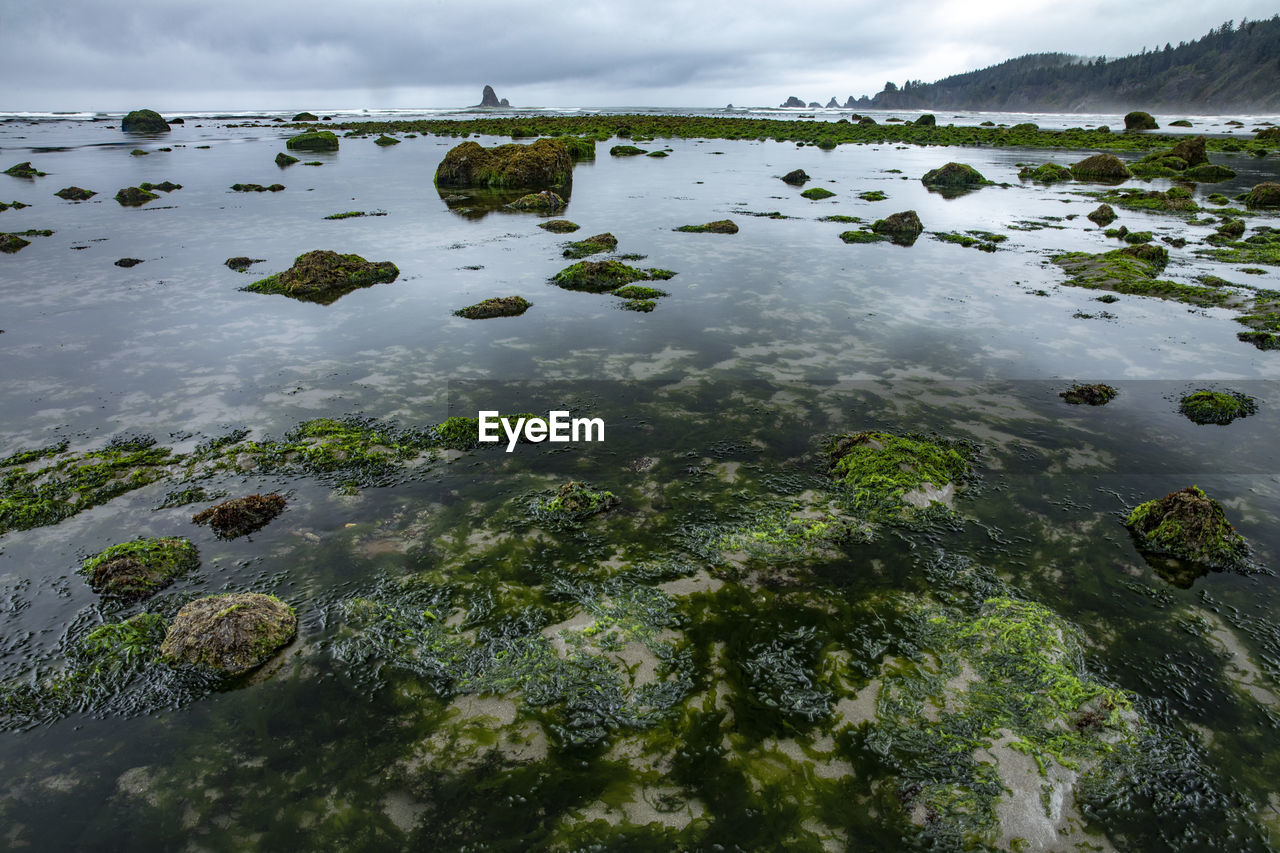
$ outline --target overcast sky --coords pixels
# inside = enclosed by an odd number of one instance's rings
[[[1227,19],[1268,18],[1280,10],[1280,0],[1198,3],[1163,0],[1009,0],[928,2],[924,0],[850,0],[788,4],[750,0],[537,2],[530,0],[155,0],[0,0],[0,110],[117,110],[148,106],[164,111],[222,109],[315,109],[456,106],[478,103],[485,82],[517,106],[670,106],[777,105],[793,93],[807,101],[875,94],[885,81],[932,80],[1034,51],[1117,56],[1197,38]]]

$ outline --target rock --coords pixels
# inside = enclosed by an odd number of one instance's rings
[[[139,187],[127,187],[119,190],[113,198],[123,206],[140,206],[159,197],[157,194],[144,190]]]
[[[132,258],[122,258],[115,261],[114,265],[124,268],[131,268],[144,262],[142,259]]]
[[[16,164],[5,170],[5,174],[15,177],[24,178],[44,177],[47,173],[35,169],[29,161]]]
[[[294,157],[283,152],[279,152],[275,158],[275,164],[279,167],[283,168],[299,161],[299,158]]]
[[[571,233],[579,230],[580,226],[573,222],[563,219],[557,219],[539,223],[537,226],[553,233]]]
[[[840,239],[847,244],[871,243],[878,242],[888,239],[886,236],[863,230],[852,230],[840,233]]]
[[[929,171],[922,177],[921,181],[926,187],[947,190],[962,190],[975,188],[991,183],[973,167],[963,163],[949,162],[943,166]]]
[[[502,106],[502,102],[498,99],[494,90],[490,85],[485,85],[482,92],[482,98],[479,107],[484,108],[496,108]]]
[[[1184,139],[1175,144],[1169,151],[1169,155],[1180,158],[1186,162],[1187,166],[1194,166],[1208,164],[1209,160],[1206,153],[1206,137],[1202,135]]]
[[[293,150],[324,151],[333,151],[339,149],[339,139],[332,131],[308,131],[292,137],[286,141],[286,148]]]
[[[1227,425],[1235,420],[1257,413],[1256,401],[1247,395],[1236,392],[1218,392],[1203,389],[1184,396],[1180,400],[1179,411],[1189,419],[1200,425]]]
[[[378,138],[374,140],[375,144],[385,147],[400,144],[401,140],[388,136],[384,134],[379,136]]]
[[[896,244],[909,246],[913,244],[923,230],[923,225],[914,209],[896,213],[884,219],[875,221],[871,227],[874,233],[887,236]]]
[[[625,157],[642,155],[647,153],[644,149],[631,145],[614,145],[610,150],[611,156]]]
[[[561,196],[549,190],[544,190],[540,192],[527,194],[506,206],[511,209],[544,212],[552,212],[561,210],[568,204]]]
[[[809,102],[808,107],[810,109],[820,109],[821,107],[819,102],[813,101],[815,102]]]
[[[799,186],[811,179],[803,169],[795,169],[782,177],[781,180],[792,185]]]
[[[1086,216],[1092,221],[1100,227],[1106,227],[1118,217],[1110,205],[1104,203]]]
[[[58,191],[54,195],[65,200],[76,201],[84,201],[97,194],[95,192],[75,186],[71,186]]]
[[[1170,122],[1170,126],[1181,127],[1191,127],[1194,125],[1189,120],[1181,119]]]
[[[1237,173],[1228,167],[1217,164],[1207,163],[1186,169],[1183,173],[1183,177],[1189,180],[1204,183],[1214,183],[1229,180],[1236,177]]]
[[[1126,131],[1134,131],[1157,130],[1159,126],[1150,114],[1142,111],[1132,111],[1124,117],[1125,127]]]
[[[836,109],[840,107],[835,97],[831,97],[829,101],[826,106],[827,109]]]
[[[673,275],[668,271],[637,269],[619,261],[608,260],[604,261],[581,261],[562,270],[552,278],[552,282],[563,289],[595,293],[609,292],[633,282],[669,278]]]
[[[923,126],[932,127],[936,126],[936,117],[932,114],[923,114],[912,123],[916,126]]]
[[[142,182],[139,186],[142,190],[147,191],[159,190],[168,193],[177,190],[182,189],[182,185],[167,180],[157,184],[146,182]]]
[[[1070,169],[1055,163],[1045,163],[1038,167],[1032,167],[1028,166],[1021,169],[1018,174],[1019,179],[1047,183],[1072,180],[1072,175]]]
[[[238,183],[231,186],[230,189],[236,192],[277,192],[282,191],[287,188],[281,184],[273,184],[269,186],[265,186],[258,184],[250,184]]]
[[[801,108],[805,107],[805,102],[794,96],[790,96],[785,102],[780,105],[780,108]]]
[[[507,98],[502,98],[499,102],[499,107],[504,108],[509,108],[511,105]]]
[[[456,316],[471,319],[483,319],[518,316],[524,313],[532,304],[521,296],[508,296],[485,299],[481,302],[454,312]]]
[[[224,262],[227,267],[238,272],[244,272],[253,264],[261,262],[266,259],[255,259],[244,256],[230,257]]]
[[[435,182],[439,187],[492,187],[537,189],[546,188],[567,188],[571,186],[573,161],[564,143],[557,140],[544,138],[527,145],[507,144],[486,149],[473,141],[467,141],[450,150],[445,156],[436,171]]]
[[[1183,560],[1215,570],[1240,568],[1248,564],[1248,545],[1227,521],[1221,505],[1194,485],[1141,504],[1126,517],[1125,525],[1133,535],[1138,548],[1146,554]]]
[[[1075,384],[1069,389],[1058,394],[1066,402],[1074,405],[1085,404],[1092,406],[1099,406],[1104,405],[1114,398],[1119,392],[1112,385],[1100,384]]]
[[[1280,143],[1280,125],[1259,130],[1255,135],[1255,141],[1262,142],[1276,142]]]
[[[161,658],[170,663],[185,663],[208,668],[228,676],[238,675],[258,667],[296,635],[297,621],[294,610],[276,597],[253,593],[233,593],[198,599],[181,608],[170,625],[161,647]]]
[[[192,523],[210,526],[220,539],[232,539],[255,532],[268,524],[283,511],[287,503],[283,496],[274,493],[266,495],[258,494],[232,499],[208,508],[192,516]]]
[[[284,295],[293,298],[327,305],[353,290],[395,280],[400,272],[392,262],[370,262],[355,254],[344,255],[328,250],[313,250],[297,257],[292,267],[285,271],[258,281],[241,289],[251,292]]]
[[[573,259],[579,259],[593,254],[614,251],[617,246],[617,238],[610,233],[606,232],[578,241],[567,244],[563,252],[563,257]]]
[[[170,125],[185,125],[185,119],[181,117],[177,117],[166,121]]]
[[[948,505],[955,490],[955,484],[964,480],[971,467],[965,455],[957,449],[917,438],[880,431],[866,431],[837,437],[826,446],[831,478],[849,490],[854,501],[869,517],[894,516],[913,513],[913,508],[924,508],[935,501]]]
[[[876,125],[877,123],[873,117],[867,116],[863,116],[859,118],[858,123],[860,125]]]
[[[9,233],[0,233],[0,253],[11,254],[15,253],[25,247],[31,244],[29,241],[15,234]]]
[[[832,197],[836,194],[835,193],[823,187],[815,187],[803,191],[800,195],[805,198],[811,200],[821,200]]]
[[[1245,194],[1244,200],[1249,207],[1267,208],[1280,207],[1280,183],[1274,182],[1264,182],[1254,186],[1251,191]]]
[[[293,116],[292,121],[295,122],[313,122],[319,120],[317,116],[312,113],[303,111]]]
[[[1246,229],[1244,221],[1239,219],[1231,219],[1224,223],[1217,229],[1217,233],[1229,238],[1237,239],[1243,235]]]
[[[136,601],[150,596],[170,584],[178,574],[195,568],[199,563],[198,551],[188,539],[176,537],[142,538],[112,546],[84,561],[80,570],[93,590],[105,597],[123,601]]]
[[[707,223],[702,225],[687,225],[672,229],[680,232],[703,233],[736,234],[740,228],[731,220],[726,219]]]
[[[1071,166],[1071,171],[1075,179],[1085,181],[1118,182],[1132,177],[1132,173],[1124,163],[1114,155],[1107,153],[1100,153],[1089,157]]]
[[[555,516],[578,520],[606,511],[620,504],[620,499],[612,492],[592,489],[589,485],[576,481],[571,481],[561,485],[555,494],[548,500],[535,502],[534,507],[535,518],[540,515]]]
[[[130,111],[123,119],[121,125],[122,131],[132,133],[158,133],[167,132],[171,129],[169,125],[157,112],[147,109]]]

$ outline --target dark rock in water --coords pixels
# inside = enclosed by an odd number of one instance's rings
[[[1262,129],[1255,134],[1255,141],[1264,142],[1276,142],[1280,143],[1280,126],[1275,126]]]
[[[728,103],[725,109],[727,110],[731,110],[735,108],[733,104],[734,103]]]
[[[268,524],[283,511],[287,503],[283,496],[274,493],[265,495],[258,494],[232,499],[208,508],[192,516],[192,523],[210,526],[219,538],[232,539],[255,532]]]
[[[1202,183],[1214,183],[1229,180],[1237,176],[1236,172],[1228,167],[1217,164],[1208,163],[1187,168],[1182,174],[1185,179]]]
[[[170,625],[161,647],[161,658],[170,663],[184,663],[204,667],[229,676],[243,674],[262,664],[296,635],[297,621],[294,610],[276,597],[254,593],[234,593],[198,599],[181,608]]]
[[[105,597],[123,601],[135,601],[148,597],[171,583],[178,574],[195,568],[199,563],[198,551],[186,538],[167,537],[163,538],[143,538],[113,546],[85,560],[80,570],[93,590]]]
[[[970,165],[956,162],[949,162],[943,166],[929,171],[920,180],[927,188],[949,194],[961,193],[992,183]]]
[[[1125,525],[1133,535],[1137,546],[1146,556],[1166,557],[1214,570],[1245,568],[1248,564],[1248,545],[1227,520],[1220,504],[1210,498],[1197,486],[1191,486],[1157,499],[1140,504],[1127,517]]]
[[[225,265],[231,269],[240,272],[244,272],[252,265],[256,263],[262,262],[266,259],[256,259],[245,256],[239,256],[230,258],[225,261]]]
[[[131,268],[144,262],[142,259],[132,258],[122,258],[115,261],[114,265],[124,268]]]
[[[258,184],[250,184],[239,183],[232,185],[230,189],[236,192],[277,192],[282,191],[287,188],[281,184],[273,184],[269,186],[265,186]]]
[[[1264,182],[1256,185],[1244,196],[1244,200],[1249,207],[1267,208],[1280,207],[1280,183],[1272,182]]]
[[[912,123],[916,126],[925,126],[932,127],[936,126],[936,117],[932,114],[923,114]]]
[[[805,107],[805,102],[794,96],[790,96],[784,103],[779,106],[782,108],[801,108]]]
[[[874,233],[888,236],[892,242],[899,245],[912,246],[923,230],[923,225],[914,209],[896,213],[884,219],[875,221],[871,227]]]
[[[740,228],[731,220],[726,219],[711,222],[700,225],[687,225],[672,229],[679,232],[702,233],[737,234]]]
[[[840,107],[834,95],[829,101],[826,106],[827,109],[835,109]]]
[[[1179,141],[1168,151],[1169,155],[1180,158],[1186,162],[1187,166],[1195,166],[1209,163],[1206,151],[1206,137],[1201,135]]]
[[[609,292],[636,281],[659,280],[669,279],[674,274],[669,271],[656,269],[643,270],[632,267],[619,261],[607,260],[605,261],[581,261],[562,270],[552,278],[552,282],[563,289],[595,293]]]
[[[328,151],[339,149],[339,138],[331,131],[308,131],[290,138],[286,142],[286,147],[293,150]]]
[[[42,177],[48,174],[34,168],[29,161],[16,164],[5,170],[5,174],[15,177],[26,178]]]
[[[508,296],[486,299],[481,302],[454,312],[456,316],[471,319],[483,319],[518,316],[524,313],[532,304],[521,296]]]
[[[177,117],[166,122],[171,125],[185,125],[185,120],[181,117]]]
[[[1092,221],[1100,227],[1105,227],[1114,221],[1117,217],[1116,213],[1110,205],[1103,203],[1086,217]]]
[[[279,152],[276,156],[274,161],[277,166],[283,168],[293,164],[299,161],[299,158],[294,157],[283,152]]]
[[[15,234],[9,233],[0,233],[0,253],[11,254],[15,253],[25,247],[31,244],[29,241]]]
[[[170,128],[169,124],[156,112],[148,109],[130,111],[123,119],[121,125],[122,131],[133,133],[154,133],[169,132]]]
[[[611,252],[617,248],[617,238],[610,233],[606,232],[589,237],[583,240],[567,244],[563,252],[563,257],[571,259],[580,259],[596,253]]]
[[[1256,402],[1252,397],[1238,392],[1219,392],[1203,389],[1181,397],[1179,411],[1189,419],[1200,425],[1226,425],[1236,420],[1256,413],[1257,409]]]
[[[1070,168],[1049,162],[1036,167],[1027,166],[1019,170],[1018,177],[1022,180],[1030,180],[1043,183],[1049,183],[1073,180]]]
[[[835,193],[823,187],[815,187],[803,191],[800,195],[804,198],[811,200],[823,200],[827,198],[833,197]]]
[[[551,212],[563,209],[567,203],[561,196],[549,190],[544,190],[540,192],[527,194],[506,206],[511,209],[544,212]]]
[[[441,187],[479,187],[539,189],[544,188],[567,188],[571,185],[573,161],[565,144],[558,140],[544,138],[527,145],[507,144],[486,149],[474,141],[463,142],[446,153],[435,174],[435,183]]]
[[[1104,405],[1114,398],[1119,392],[1113,387],[1105,384],[1076,384],[1066,391],[1060,392],[1059,396],[1067,402],[1074,405],[1085,404],[1092,406]]]
[[[84,201],[97,194],[95,192],[75,186],[71,186],[58,191],[54,195],[65,200],[76,201]]]
[[[499,102],[499,107],[504,108],[509,108],[511,105],[507,98],[502,98]]]
[[[344,255],[328,250],[313,250],[297,257],[292,267],[287,270],[258,281],[241,289],[250,292],[283,295],[303,301],[330,304],[353,290],[395,280],[400,272],[392,262],[370,262],[355,254]]]
[[[1217,230],[1217,233],[1230,238],[1237,239],[1243,235],[1246,229],[1244,221],[1239,219],[1230,219],[1222,224]]]
[[[807,105],[809,109],[821,109],[821,104],[815,101],[811,102]]]
[[[571,233],[579,230],[580,226],[577,224],[565,219],[557,219],[539,223],[537,226],[553,233]]]
[[[1159,128],[1159,126],[1150,114],[1142,111],[1134,111],[1129,113],[1124,117],[1125,127],[1126,131],[1135,131],[1154,130]]]
[[[1183,119],[1170,122],[1170,126],[1181,127],[1191,127],[1194,125],[1188,120]]]
[[[149,192],[155,190],[163,191],[167,193],[182,189],[182,185],[167,180],[160,183],[155,184],[148,182],[144,182],[139,185],[140,188]]]
[[[144,190],[139,187],[128,187],[120,189],[114,197],[115,200],[123,206],[140,206],[159,197],[157,194]]]
[[[490,85],[485,85],[483,89],[481,103],[477,106],[487,108],[494,108],[502,106],[502,102],[498,99],[494,90]]]
[[[384,134],[374,140],[375,144],[385,147],[400,144],[402,140],[387,136]]]
[[[611,147],[610,152],[611,156],[621,157],[636,156],[646,154],[646,150],[636,146],[623,144]]]
[[[1124,163],[1114,155],[1106,153],[1100,153],[1089,157],[1075,164],[1071,168],[1072,174],[1077,180],[1107,182],[1118,182],[1132,177],[1132,173]]]
[[[802,185],[811,179],[803,169],[797,169],[788,173],[781,178],[786,183],[797,186]]]
[[[304,111],[293,116],[292,121],[295,122],[313,122],[319,120],[317,116],[312,113]]]
[[[873,117],[867,116],[863,116],[859,118],[858,123],[860,125],[876,125],[877,123]]]

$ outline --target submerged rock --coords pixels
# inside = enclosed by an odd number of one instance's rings
[[[535,517],[544,516],[558,516],[578,520],[612,509],[620,503],[620,499],[610,491],[592,489],[588,484],[572,481],[561,485],[554,495],[549,499],[536,502],[533,508]]]
[[[1134,131],[1155,130],[1160,127],[1155,120],[1149,113],[1141,111],[1132,111],[1124,117],[1125,127],[1126,131]]]
[[[169,663],[185,663],[207,668],[228,676],[239,675],[261,665],[296,635],[297,619],[293,609],[276,597],[254,593],[233,593],[198,599],[181,608],[170,625],[161,647],[161,657]]]
[[[923,225],[914,209],[896,213],[884,219],[878,220],[872,224],[871,228],[874,233],[887,236],[896,244],[908,246],[913,245],[923,230]]]
[[[589,237],[583,240],[567,244],[563,252],[563,257],[573,259],[583,258],[593,254],[614,251],[617,247],[617,238],[610,233],[607,232]]]
[[[538,227],[553,233],[571,233],[580,229],[579,225],[568,220],[562,219],[556,219],[538,223]]]
[[[384,147],[400,144],[401,140],[383,134],[374,140],[375,144]]]
[[[1252,397],[1236,392],[1218,392],[1202,389],[1180,398],[1179,411],[1189,419],[1200,425],[1226,425],[1239,418],[1243,418],[1256,413],[1256,402]]]
[[[623,144],[611,147],[610,152],[611,156],[622,157],[636,156],[646,154],[646,150],[636,146]]]
[[[342,254],[329,250],[313,250],[297,257],[292,267],[285,271],[260,280],[241,289],[251,292],[284,295],[293,298],[327,305],[353,290],[393,281],[398,277],[399,269],[392,262],[370,262],[355,254]]]
[[[915,436],[901,436],[881,431],[865,431],[835,439],[827,448],[831,478],[852,491],[855,505],[870,518],[883,515],[898,515],[912,508],[923,508],[934,502],[949,506],[955,491],[955,484],[965,478],[971,467],[966,455],[959,450]]]
[[[256,263],[262,262],[266,259],[256,259],[245,256],[230,257],[224,262],[227,267],[238,272],[244,272],[252,265]]]
[[[1217,570],[1241,568],[1248,564],[1248,545],[1227,520],[1220,504],[1210,498],[1197,486],[1191,486],[1144,503],[1131,510],[1124,524],[1133,535],[1140,551],[1160,557],[1169,557]]]
[[[278,183],[267,186],[253,183],[236,183],[229,188],[233,191],[238,192],[276,192],[283,191],[287,187]]]
[[[726,219],[711,222],[700,225],[686,225],[673,229],[680,232],[703,233],[736,234],[740,228],[731,220]]]
[[[286,142],[286,148],[293,150],[324,151],[334,151],[339,149],[339,139],[332,131],[308,131],[290,138]]]
[[[1085,181],[1118,182],[1132,177],[1132,173],[1124,163],[1114,155],[1106,153],[1101,153],[1089,157],[1071,166],[1071,171],[1075,179]]]
[[[803,169],[796,169],[782,176],[781,180],[789,184],[796,186],[802,185],[811,178]]]
[[[556,193],[549,190],[544,190],[537,193],[526,194],[508,205],[509,209],[543,212],[553,212],[561,210],[568,205],[565,199]]]
[[[509,317],[522,315],[532,304],[521,296],[506,296],[486,299],[479,303],[455,311],[454,315],[468,319],[486,319],[500,317]]]
[[[273,493],[265,495],[258,494],[232,499],[208,508],[192,516],[192,522],[201,525],[208,525],[220,539],[231,539],[252,533],[264,527],[282,512],[288,503],[282,495]]]
[[[159,197],[157,194],[143,189],[139,187],[127,187],[119,190],[113,198],[123,206],[140,206]]]
[[[149,109],[141,109],[129,112],[122,120],[121,127],[122,131],[133,133],[155,133],[168,132],[170,129],[169,125],[159,113]]]
[[[198,551],[186,538],[166,537],[162,538],[143,538],[112,546],[84,561],[80,570],[92,589],[105,597],[125,601],[135,601],[148,597],[172,583],[176,575],[195,568],[199,563]]]
[[[1099,383],[1095,384],[1075,384],[1069,389],[1058,394],[1066,402],[1074,405],[1085,404],[1092,406],[1099,406],[1104,405],[1116,397],[1118,393],[1117,389],[1109,385]]]
[[[539,139],[529,145],[507,144],[486,149],[474,141],[464,142],[447,152],[435,173],[435,183],[441,187],[481,187],[538,189],[547,188],[567,188],[571,185],[573,160],[563,142],[552,139]]]
[[[54,195],[65,200],[76,201],[84,201],[97,194],[95,192],[75,186],[71,186],[58,191]]]

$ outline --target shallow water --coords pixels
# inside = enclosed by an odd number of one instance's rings
[[[905,792],[919,782],[863,728],[783,710],[753,662],[784,637],[818,690],[851,702],[887,658],[911,656],[914,603],[958,608],[996,594],[1037,600],[1082,629],[1088,670],[1132,694],[1161,747],[1156,790],[1093,800],[1076,837],[1122,849],[1263,849],[1276,842],[1280,652],[1274,560],[1280,544],[1279,355],[1237,342],[1234,312],[1129,296],[1101,307],[1094,292],[1067,287],[1052,254],[1115,248],[1086,218],[1097,186],[1019,184],[1016,164],[1080,160],[1074,152],[846,145],[829,152],[777,142],[657,140],[667,159],[599,157],[577,165],[566,217],[583,226],[571,237],[543,232],[538,216],[497,211],[471,218],[448,210],[431,177],[454,138],[417,137],[386,148],[349,138],[318,167],[273,165],[288,131],[190,119],[162,140],[122,138],[115,125],[67,120],[0,124],[2,165],[29,159],[49,176],[28,181],[0,175],[0,198],[33,205],[0,213],[0,230],[54,229],[0,262],[0,456],[63,438],[79,451],[136,432],[183,450],[237,428],[277,438],[309,418],[363,414],[414,428],[483,409],[541,412],[564,407],[605,418],[605,443],[478,450],[430,460],[393,485],[350,493],[331,479],[221,473],[208,485],[232,494],[285,490],[290,509],[250,538],[222,542],[188,520],[194,508],[157,509],[173,482],[153,484],[57,524],[0,538],[0,681],[23,681],[57,670],[86,627],[143,609],[104,606],[74,572],[83,557],[136,535],[187,535],[201,550],[202,566],[163,593],[159,610],[217,590],[270,591],[298,608],[301,636],[272,667],[224,691],[150,675],[104,705],[0,734],[0,804],[11,844],[47,849],[276,849],[304,833],[316,848],[595,849],[917,846],[943,849],[977,841],[910,823]],[[665,653],[666,715],[640,716],[631,692],[594,737],[554,701],[538,704],[530,690],[480,691],[480,711],[386,646],[360,647],[349,605],[353,596],[455,614],[472,637],[526,638],[676,581],[644,623],[655,632],[637,672]],[[817,554],[729,560],[709,543],[828,485],[820,455],[824,436],[874,427],[975,441],[979,479],[961,492],[951,519],[917,528],[886,525],[872,540]],[[1167,582],[1138,554],[1120,522],[1128,507],[1194,482],[1218,499],[1254,549],[1258,573],[1209,573],[1184,590]],[[646,265],[677,271],[651,315],[620,311],[618,298],[554,288],[563,242],[605,231]],[[318,247],[396,262],[401,277],[320,306],[238,290]],[[832,213],[873,219],[914,208],[929,232],[977,229],[1009,235],[989,254],[923,237],[913,246],[842,244]],[[1280,272],[1249,275],[1191,254],[1211,230],[1165,215],[1117,211],[1130,228],[1190,238],[1163,276],[1186,283],[1207,272],[1250,287],[1280,288]],[[622,498],[618,510],[557,530],[528,506],[564,480],[585,480]],[[1226,427],[1195,426],[1176,412],[1180,395],[1207,385],[1254,395],[1260,412]],[[952,200],[924,190],[918,176],[950,159],[968,162],[997,184]],[[1214,154],[1240,177],[1195,191],[1234,194],[1280,173],[1275,159]],[[486,297],[512,294],[534,303],[523,317],[473,322],[450,313]],[[1111,382],[1121,394],[1105,408],[1069,407],[1056,394],[1075,380]],[[111,200],[116,188],[169,179],[184,186],[138,209]],[[798,167],[837,195],[811,203],[777,177]],[[729,217],[738,235],[674,233],[673,227]],[[89,203],[62,202],[52,192],[73,184],[99,191]],[[233,182],[279,183],[283,193],[232,193]],[[493,730],[529,741],[485,755]],[[239,254],[264,260],[240,274],[222,264]],[[346,210],[385,211],[385,216],[325,221]],[[878,188],[889,200],[864,202],[856,194]]]

